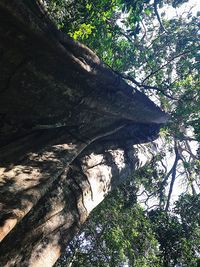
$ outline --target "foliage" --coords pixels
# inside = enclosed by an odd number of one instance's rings
[[[81,232],[71,243],[66,250],[66,254],[62,257],[57,265],[58,267],[71,266],[112,266],[119,267],[124,265],[140,267],[143,266],[159,267],[182,266],[193,267],[198,266],[199,262],[200,244],[200,195],[193,196],[188,194],[181,195],[174,208],[173,213],[169,213],[160,209],[153,209],[148,213],[137,203],[136,190],[135,184],[129,182],[122,186],[107,197],[105,201],[97,207]],[[131,198],[133,190],[135,198]]]
[[[131,205],[127,205],[128,201],[124,199],[123,191],[117,190],[113,194],[109,195],[105,201],[93,212],[91,217],[84,228],[82,233],[71,243],[68,249],[68,255],[67,262],[73,262],[73,266],[114,266],[112,267],[122,266],[126,263],[132,266],[140,267],[141,266],[160,266],[156,255],[158,251],[157,252],[158,243],[153,234],[150,223],[142,208],[137,204]],[[67,266],[66,259],[62,258],[58,266]],[[73,252],[76,251],[75,258],[73,253]]]
[[[133,54],[134,47],[132,43],[127,42],[126,37],[127,32],[122,29],[126,27],[130,37],[138,34],[140,28],[139,23],[141,19],[140,14],[147,12],[146,6],[149,0],[144,1],[140,0],[129,1],[117,0],[108,1],[106,0],[95,0],[79,1],[78,3],[75,1],[53,0],[46,1],[48,11],[60,29],[61,29],[72,37],[88,45],[94,50],[96,51],[103,61],[117,70],[124,71],[130,67],[134,59]]]
[[[156,238],[160,245],[160,249],[161,255],[163,262],[163,266],[186,266],[190,267],[198,266],[200,260],[199,256],[200,250],[200,217],[200,195],[193,196],[186,194],[187,195],[182,195],[176,203],[173,214],[170,214],[164,211],[160,210],[151,210],[149,213],[149,217],[152,223],[152,228],[156,234]]]

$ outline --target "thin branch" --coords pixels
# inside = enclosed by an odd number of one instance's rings
[[[200,182],[199,184],[197,180],[195,180],[196,185],[198,188],[199,190],[200,188]]]
[[[151,49],[149,48],[152,47],[155,42],[160,38],[163,37],[161,36],[165,34],[165,32],[163,32],[161,33],[160,34],[155,36],[155,40],[154,38],[149,45],[148,44],[147,49]]]
[[[173,189],[174,184],[176,177],[176,170],[178,162],[180,158],[180,157],[177,146],[176,145],[175,143],[175,159],[172,169],[172,177],[171,181],[168,195],[167,202],[165,209],[165,211],[168,211],[170,203],[170,201]]]
[[[142,83],[142,84],[140,83],[132,77],[131,76],[118,73],[122,78],[128,80],[132,82],[140,88],[142,89],[149,90],[155,90],[162,93],[164,95],[169,98],[173,100],[178,100],[177,98],[173,97],[170,95],[164,92],[162,89],[155,86],[150,86]]]
[[[155,192],[153,192],[150,194],[149,195],[145,192],[147,196],[146,200],[143,202],[147,208],[148,210],[149,208],[148,202],[151,198],[152,200],[152,197],[155,197],[157,192],[156,190]]]
[[[187,136],[184,135],[184,136],[179,137],[180,141],[193,141],[197,142],[197,140],[195,138]]]
[[[131,44],[133,44],[133,40],[131,38],[122,28],[119,27],[117,28],[118,32],[119,33],[125,37]],[[110,20],[107,19],[106,21],[110,24],[111,23]],[[114,33],[112,31],[108,29],[109,32],[112,33]]]
[[[144,194],[142,193],[145,193],[145,190],[142,191],[142,192],[138,194],[136,193],[137,198],[138,197]]]
[[[178,98],[173,97],[170,95],[164,92],[161,88],[153,86],[152,86],[141,84],[141,88],[145,89],[149,90],[147,89],[154,90],[155,90],[162,93],[163,95],[173,100],[178,100]]]
[[[167,168],[165,164],[163,162],[161,158],[160,162],[165,171],[165,174],[167,172]]]
[[[156,204],[153,205],[149,207],[149,205],[145,211],[147,211],[151,210],[151,209],[156,207],[159,208],[160,208],[160,205]]]
[[[172,173],[173,169],[173,165],[172,167],[168,173],[167,173],[165,177],[161,183],[161,188],[163,188],[169,177]]]
[[[185,172],[184,172],[186,175],[186,177],[189,182],[190,188],[191,186],[192,194],[195,195],[196,195],[196,191],[194,185],[193,186],[193,181],[191,177],[192,175],[189,169],[187,169],[184,165],[185,162],[187,162],[183,155],[181,155],[180,158],[183,164],[183,165]]]
[[[161,30],[166,32],[166,31],[161,20],[157,7],[158,3],[158,0],[155,0],[153,4],[154,10],[155,13],[157,18],[160,25],[160,28]]]
[[[155,90],[160,92],[165,96],[173,100],[178,100],[177,98],[173,97],[170,95],[164,92],[162,89],[155,86],[150,86],[142,83],[142,84],[135,79],[129,75],[126,75],[119,72],[115,70],[110,66],[107,64],[108,67],[115,73],[122,78],[128,80],[132,82],[137,86],[142,89],[149,90]]]
[[[142,19],[141,22],[141,23],[143,27],[144,31],[144,33],[141,39],[140,38],[140,42],[142,42],[146,36],[147,32],[146,27]]]
[[[153,75],[155,74],[165,67],[170,63],[177,58],[178,58],[184,55],[192,52],[192,50],[188,50],[190,51],[185,51],[175,56],[170,59],[164,64],[162,65],[157,69],[149,74],[142,82],[142,84]]]
[[[185,140],[185,144],[186,148],[185,151],[187,151],[192,158],[196,160],[198,160],[198,157],[195,155],[194,155],[192,151],[189,143],[188,140]]]
[[[120,34],[122,34],[132,45],[133,43],[133,41],[130,36],[125,33],[122,29],[119,30]]]

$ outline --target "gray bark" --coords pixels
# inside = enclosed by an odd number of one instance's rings
[[[0,223],[1,253],[0,260],[1,266],[52,266],[55,262],[64,248],[87,218],[90,212],[104,197],[107,192],[116,186],[136,169],[141,166],[137,148],[133,150],[133,145],[147,142],[156,138],[161,124],[166,122],[168,116],[144,95],[130,86],[104,64],[100,60],[90,49],[62,34],[47,17],[37,2],[28,0],[20,1],[15,0],[11,1],[0,0],[0,52],[1,56],[0,69],[1,74],[0,99],[0,194],[1,210]]]

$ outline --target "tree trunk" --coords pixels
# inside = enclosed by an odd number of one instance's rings
[[[161,124],[166,122],[168,116],[163,112],[143,94],[130,86],[104,64],[100,60],[90,49],[66,36],[58,30],[48,18],[38,3],[32,0],[14,1],[0,0],[0,53],[1,57],[0,68],[1,77],[0,98],[0,186],[0,200],[1,204],[0,227],[1,250],[0,266],[52,266],[55,262],[66,245],[73,237],[88,216],[91,210],[103,200],[107,192],[131,175],[133,171],[143,164],[139,158],[141,146],[133,149],[134,145],[150,141],[156,138]]]

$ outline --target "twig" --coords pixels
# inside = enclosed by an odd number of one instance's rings
[[[107,64],[108,67],[115,73],[122,78],[128,80],[132,82],[140,88],[142,89],[149,90],[155,90],[160,92],[167,97],[173,100],[178,100],[178,98],[173,97],[170,95],[166,93],[160,88],[154,86],[150,86],[142,83],[142,84],[132,77],[128,75],[122,74],[115,70],[110,66]]]
[[[178,100],[177,98],[173,97],[170,95],[164,92],[162,89],[155,86],[150,86],[142,83],[142,84],[140,83],[132,77],[131,76],[118,73],[118,75],[119,75],[124,79],[128,80],[132,82],[140,88],[147,90],[155,90],[160,92],[167,97],[173,100]]]
[[[183,164],[184,169],[185,171],[186,177],[189,182],[190,187],[191,186],[193,196],[194,195],[196,195],[196,191],[194,185],[193,186],[193,181],[191,177],[192,173],[191,175],[191,171],[184,166],[184,163],[187,162],[183,155],[181,155],[180,158]]]

